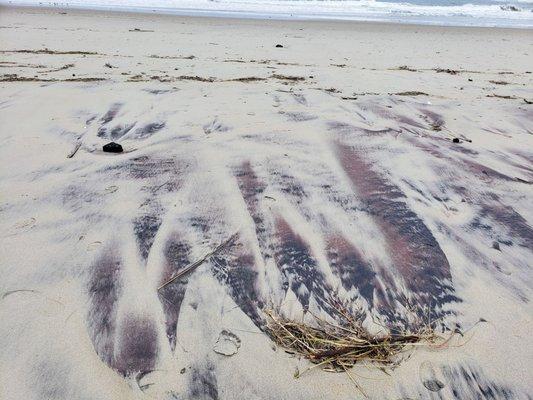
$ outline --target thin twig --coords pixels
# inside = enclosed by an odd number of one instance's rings
[[[215,249],[208,253],[198,260],[190,264],[181,270],[177,273],[171,278],[160,286],[158,287],[158,291],[162,289],[176,280],[199,266],[221,250],[226,246],[235,240],[237,233],[235,233],[222,243],[218,245]]]
[[[71,152],[67,155],[67,158],[73,158],[73,157],[77,152],[81,146],[81,141],[78,141]]]

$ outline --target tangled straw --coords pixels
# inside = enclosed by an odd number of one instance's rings
[[[395,362],[395,356],[404,351],[406,347],[422,344],[429,345],[446,342],[443,338],[433,331],[429,326],[415,330],[396,334],[390,333],[377,336],[371,334],[355,319],[345,313],[339,313],[342,317],[341,324],[333,324],[313,316],[317,322],[316,326],[290,320],[282,317],[271,311],[266,311],[268,318],[266,329],[274,341],[288,352],[301,355],[313,363],[327,371],[338,372],[345,372],[359,361],[365,360],[389,365]]]

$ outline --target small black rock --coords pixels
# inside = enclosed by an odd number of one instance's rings
[[[115,153],[119,153],[123,152],[123,149],[121,145],[117,143],[113,142],[112,142],[105,144],[103,147],[103,151],[106,152]]]
[[[276,46],[274,47],[279,48],[283,48],[284,46],[280,44],[276,44]]]
[[[460,139],[458,138],[453,138],[452,142],[455,143],[460,143]]]

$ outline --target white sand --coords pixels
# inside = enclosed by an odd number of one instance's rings
[[[297,318],[306,304],[317,313],[327,314],[319,296],[332,291],[375,316],[395,319],[387,311],[408,316],[404,296],[420,307],[429,306],[450,328],[458,323],[464,333],[481,318],[485,319],[443,351],[420,349],[388,374],[365,364],[352,369],[352,376],[370,399],[527,399],[533,391],[532,231],[533,127],[532,30],[448,28],[359,23],[248,21],[0,7],[0,218],[2,241],[0,257],[0,399],[351,399],[364,397],[345,374],[329,374],[315,369],[294,380],[293,372],[310,366],[274,346],[253,322],[262,305],[272,305]],[[238,247],[203,265],[169,291],[170,302],[157,296],[157,286],[189,261],[197,259],[238,230]],[[241,340],[237,353],[229,358],[212,351],[223,328],[235,333]],[[124,155],[104,154],[100,147],[112,138],[124,145]],[[436,394],[429,389],[437,380],[445,386]]]

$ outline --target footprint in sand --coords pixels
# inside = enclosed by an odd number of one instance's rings
[[[219,335],[218,339],[213,348],[216,353],[227,356],[231,356],[237,353],[238,349],[240,348],[241,342],[240,338],[238,336],[227,330],[222,330]]]
[[[437,374],[435,369],[431,362],[425,361],[420,365],[419,370],[419,376],[425,388],[433,392],[437,392],[444,388],[445,384],[437,378]]]

